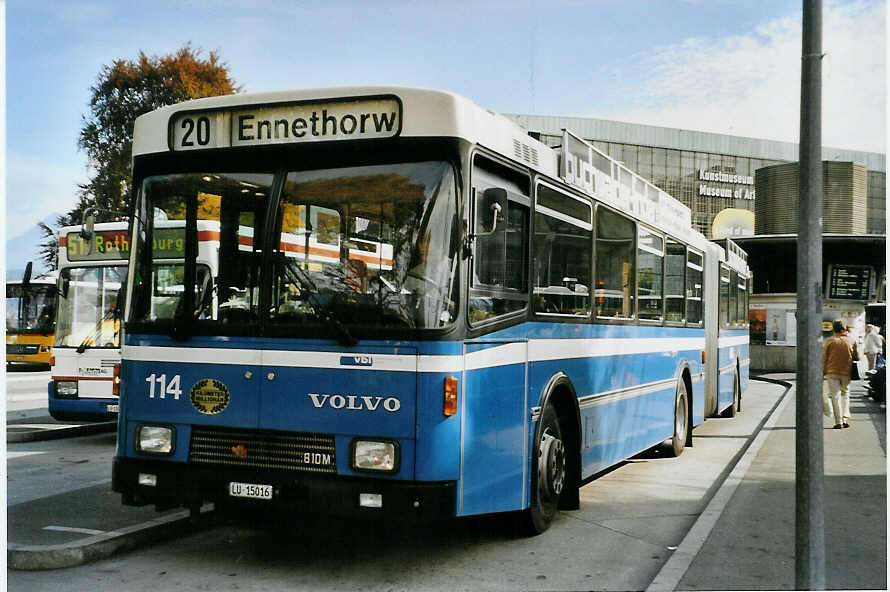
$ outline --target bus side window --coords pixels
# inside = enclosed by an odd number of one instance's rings
[[[607,209],[599,207],[596,214],[595,279],[595,291],[596,315],[601,318],[622,319],[630,319],[634,317],[635,278],[634,269],[636,228],[633,221]]]
[[[539,184],[536,191],[535,233],[533,237],[534,291],[534,311],[540,314],[563,315],[587,317],[590,310],[590,278],[592,251],[592,208],[589,203]]]
[[[703,317],[702,301],[703,295],[703,255],[688,248],[687,253],[686,276],[686,315],[687,325],[701,325]]]
[[[681,323],[685,320],[684,300],[685,288],[685,274],[686,250],[683,244],[668,238],[666,245],[665,270],[665,321]]]
[[[637,278],[639,310],[639,319],[653,321],[663,321],[663,278],[664,244],[662,237],[640,226],[638,238],[637,260],[638,274]]]
[[[477,156],[473,172],[473,219],[472,232],[474,239],[469,308],[469,320],[473,324],[526,309],[528,300],[528,263],[529,201],[526,187],[520,184],[520,174],[509,171]]]
[[[723,264],[721,264],[719,274],[719,302],[718,306],[719,312],[719,320],[721,328],[728,328],[731,321],[729,312],[730,304],[730,278],[729,269]]]

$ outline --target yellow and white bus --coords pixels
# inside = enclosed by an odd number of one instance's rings
[[[53,274],[31,279],[28,272],[22,280],[6,282],[6,346],[7,364],[49,364],[54,340],[56,309],[56,279]]]

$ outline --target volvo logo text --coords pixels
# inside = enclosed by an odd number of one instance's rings
[[[401,403],[399,399],[391,396],[387,397],[372,395],[353,395],[331,394],[307,393],[315,408],[322,408],[326,406],[335,409],[358,410],[364,410],[375,411],[381,407],[388,412],[397,412],[401,407]]]

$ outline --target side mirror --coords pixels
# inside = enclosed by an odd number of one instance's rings
[[[477,231],[475,236],[484,236],[493,234],[497,230],[498,220],[502,219],[502,213],[505,209],[507,201],[507,191],[502,188],[489,188],[484,191],[481,199],[477,205]]]
[[[86,210],[80,233],[81,238],[88,241],[92,239],[94,233],[95,219],[95,214],[94,210]]]
[[[60,277],[59,282],[59,292],[63,298],[67,299],[70,286],[70,279],[67,277]]]
[[[26,267],[23,275],[22,284],[26,286],[31,282],[33,264],[30,260],[26,265]]]

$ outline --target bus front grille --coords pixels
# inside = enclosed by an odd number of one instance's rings
[[[325,434],[252,430],[248,429],[227,429],[193,425],[190,442],[189,462],[194,464],[319,473],[336,473],[335,443],[333,435]]]

